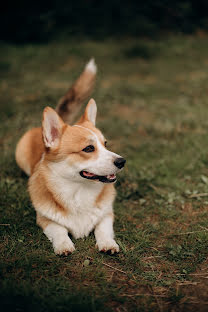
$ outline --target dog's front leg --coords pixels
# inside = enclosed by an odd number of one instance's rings
[[[75,249],[74,245],[70,238],[69,238],[67,229],[64,227],[38,214],[37,217],[37,224],[42,228],[44,233],[47,237],[52,243],[55,254],[62,255],[67,255],[73,252]]]
[[[114,241],[114,236],[113,225],[114,217],[112,213],[110,213],[104,217],[96,227],[95,230],[96,246],[98,247],[99,251],[103,251],[105,252],[110,251],[113,255],[115,252],[119,252],[119,247],[115,240]]]

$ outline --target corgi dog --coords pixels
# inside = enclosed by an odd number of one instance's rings
[[[37,224],[42,228],[44,233],[52,243],[55,254],[62,255],[68,255],[74,251],[75,247],[68,233],[76,239],[86,237],[94,230],[98,250],[112,253],[119,252],[119,247],[114,238],[113,221],[114,223],[113,204],[116,192],[114,186],[116,175],[125,165],[125,159],[106,148],[106,140],[102,133],[95,126],[97,110],[96,103],[92,98],[88,103],[84,113],[75,125],[70,125],[84,100],[90,95],[94,84],[97,68],[93,58],[86,66],[82,74],[57,105],[56,110],[46,106],[43,112],[42,128],[34,128],[25,133],[18,143],[16,149],[16,161],[20,168],[29,176],[29,193],[37,215]]]

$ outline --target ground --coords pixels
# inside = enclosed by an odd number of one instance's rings
[[[0,301],[3,309],[10,308],[14,311],[153,311],[208,311],[208,265],[207,261],[208,251],[208,35],[200,33],[196,36],[177,36],[150,41],[130,39],[95,41],[62,38],[46,44],[36,45],[29,44],[16,46],[11,44],[1,44],[0,73],[1,77],[0,86],[1,99],[0,156],[0,212],[1,216],[0,227]],[[86,239],[73,240],[76,246],[76,251],[68,257],[59,257],[54,254],[50,243],[36,224],[34,210],[31,204],[27,190],[27,178],[16,165],[14,157],[15,146],[18,140],[25,131],[33,126],[40,125],[42,109],[47,105],[54,107],[58,100],[81,71],[84,65],[93,55],[99,67],[96,89],[93,95],[98,105],[98,126],[108,139],[108,148],[127,158],[127,166],[119,176],[116,186],[118,195],[115,204],[115,228],[116,238],[121,250],[118,255],[113,256],[97,252],[93,233]]]

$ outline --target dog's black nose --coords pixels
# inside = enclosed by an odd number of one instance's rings
[[[116,160],[114,162],[115,166],[120,169],[123,168],[126,162],[126,160],[124,158],[120,157],[121,158],[116,158]]]

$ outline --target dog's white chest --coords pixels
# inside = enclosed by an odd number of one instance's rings
[[[73,214],[72,213],[68,219],[68,225],[67,227],[70,233],[76,238],[81,238],[85,236],[88,236],[90,232],[94,229],[96,225],[100,220],[103,214],[101,210],[100,212],[99,209],[95,207],[92,207],[91,211],[87,211],[83,214],[81,213]]]
[[[71,188],[66,189],[62,189],[61,196],[65,206],[69,212],[66,217],[59,218],[57,214],[58,220],[57,221],[68,229],[71,234],[76,238],[80,238],[86,236],[88,236],[91,231],[95,228],[96,224],[100,221],[103,216],[105,212],[104,207],[97,207],[96,203],[96,199],[102,189],[102,184],[101,186],[99,182],[96,186],[93,182],[93,187],[88,187],[84,184],[83,186],[77,185],[79,186],[71,186]]]

